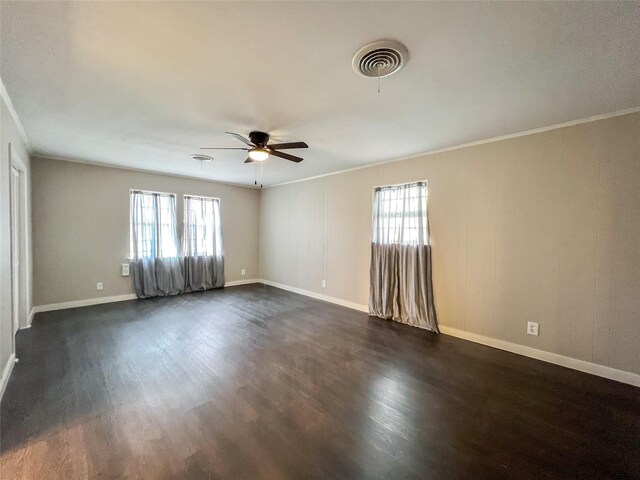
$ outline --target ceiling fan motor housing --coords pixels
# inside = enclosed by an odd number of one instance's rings
[[[252,131],[249,135],[249,140],[257,146],[261,147],[265,147],[266,146],[268,142],[270,137],[268,133],[257,131]]]

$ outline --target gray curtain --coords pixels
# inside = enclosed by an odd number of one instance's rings
[[[133,260],[131,264],[133,271],[134,288],[138,298],[147,298],[161,296],[175,295],[185,291],[185,285],[183,259],[182,258],[142,258]]]
[[[185,196],[183,240],[182,251],[184,258],[185,286],[186,291],[207,290],[224,286],[224,257],[222,240],[220,210],[220,203],[218,199],[214,198],[191,196]]]
[[[429,242],[429,232],[427,214],[427,182],[418,182],[410,184],[375,188],[374,197],[371,256],[369,312],[373,315],[430,330],[439,333],[433,295],[431,249]]]
[[[134,287],[137,297],[142,298],[179,294],[185,290],[184,271],[184,265],[182,259],[178,258],[177,239],[176,204],[175,195],[139,191],[131,191],[131,247]]]
[[[189,256],[184,258],[185,286],[185,291],[192,291],[207,290],[215,288],[220,288],[224,286],[224,264],[222,256]]]

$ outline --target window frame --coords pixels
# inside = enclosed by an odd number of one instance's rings
[[[136,193],[151,194],[158,195],[161,197],[173,197],[176,204],[176,208],[177,210],[177,202],[178,196],[176,193],[155,191],[156,190],[150,190],[135,188],[130,188],[129,191],[129,258],[128,258],[130,262],[137,260],[133,256],[133,227],[131,219],[133,195],[131,194]],[[179,243],[176,247],[176,254],[178,258],[180,255],[180,246]],[[176,228],[178,221],[177,214],[178,212],[176,211]],[[180,239],[178,236],[178,243]]]
[[[220,239],[224,242],[223,238],[222,225],[222,201],[220,197],[207,196],[203,195],[186,194],[182,194],[182,230],[181,235],[179,240],[181,245],[185,242],[184,235],[184,231],[187,225],[186,204],[185,199],[188,198],[194,199],[213,200],[217,200],[219,209],[219,217],[220,223],[219,227],[220,231]],[[224,255],[224,252],[221,247],[220,255]],[[183,256],[183,250],[181,249],[180,255]],[[213,255],[216,256],[215,252]]]
[[[420,179],[416,180],[406,181],[397,183],[371,186],[371,218],[373,219],[375,212],[375,200],[376,190],[392,187],[401,187],[413,184],[425,183],[426,188],[426,205],[425,214],[426,218],[427,240],[426,245],[431,245],[431,235],[429,225],[429,188],[430,184],[428,179]],[[373,220],[370,224],[370,242],[373,242],[374,231],[373,230]],[[384,244],[387,245],[394,245],[392,244]]]

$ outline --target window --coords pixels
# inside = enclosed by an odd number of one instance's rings
[[[374,196],[373,219],[373,232],[372,239],[373,243],[388,244],[424,245],[429,244],[428,233],[427,206],[427,182],[417,182],[408,184],[380,187],[375,188]]]
[[[151,258],[166,258],[177,257],[176,202],[175,195],[163,193],[132,190],[130,194],[131,213],[130,220],[130,254],[132,259]]]
[[[220,216],[220,204],[219,199],[206,197],[192,196],[184,195],[184,219],[183,252],[184,256],[222,256],[222,240]]]

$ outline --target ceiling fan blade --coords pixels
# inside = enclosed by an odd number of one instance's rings
[[[245,163],[252,163],[255,161],[249,157],[245,160],[244,164]]]
[[[241,135],[231,132],[225,132],[228,134],[234,137],[247,145],[252,146],[250,147],[256,146],[248,139],[247,139]]]
[[[304,142],[289,142],[291,143],[286,143],[274,144],[268,145],[269,148],[282,150],[283,149],[292,149],[305,148],[309,148],[307,144]]]
[[[271,155],[275,156],[292,161],[298,163],[304,160],[303,159],[303,158],[292,155],[272,149],[270,152]]]
[[[249,149],[250,148],[238,147],[202,147],[199,149],[212,150],[210,149],[221,150],[241,150],[248,151]]]

